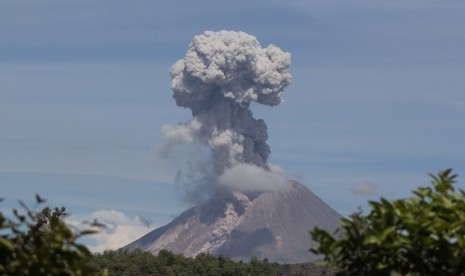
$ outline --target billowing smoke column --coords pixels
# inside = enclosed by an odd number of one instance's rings
[[[285,87],[290,84],[292,76],[289,72],[290,60],[290,54],[272,45],[262,49],[255,37],[243,32],[227,31],[212,32],[208,31],[201,35],[195,36],[188,48],[185,58],[178,61],[171,67],[171,85],[177,105],[192,109],[193,119],[187,123],[163,127],[162,132],[165,138],[165,144],[170,144],[199,142],[210,147],[212,152],[214,174],[220,175],[227,169],[239,164],[250,164],[268,170],[267,160],[271,151],[269,146],[266,142],[268,138],[267,127],[263,120],[254,118],[249,108],[252,102],[273,106],[280,104],[282,100],[281,95]]]

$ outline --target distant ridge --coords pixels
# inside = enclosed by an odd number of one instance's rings
[[[266,258],[272,262],[287,263],[297,263],[311,261],[318,258],[307,250],[313,245],[309,233],[315,226],[326,230],[333,231],[338,227],[340,215],[306,187],[296,181],[289,181],[287,187],[277,191],[259,194],[256,198],[250,199],[243,194],[235,193],[230,197],[219,199],[214,199],[186,211],[170,223],[153,231],[124,247],[129,250],[138,248],[157,254],[160,250],[164,249],[187,256],[194,256],[203,252],[208,252],[215,255],[222,255],[237,260],[249,260],[252,255],[262,259]]]

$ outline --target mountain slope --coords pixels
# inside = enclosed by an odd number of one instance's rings
[[[307,251],[313,245],[308,231],[317,226],[326,230],[332,231],[338,228],[340,215],[307,188],[298,182],[290,181],[286,187],[278,191],[263,193],[252,199],[241,193],[235,193],[231,196],[213,199],[199,206],[194,207],[186,211],[169,224],[155,230],[126,246],[125,250],[138,248],[149,251],[155,254],[160,250],[165,249],[188,256],[194,256],[202,252],[207,252],[217,255],[221,254],[236,260],[248,260],[254,255],[261,259],[266,258],[273,262],[288,263],[295,263],[311,261],[317,257]]]

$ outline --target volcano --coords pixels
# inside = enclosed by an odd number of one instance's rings
[[[184,58],[177,61],[172,65],[170,72],[173,97],[177,106],[191,109],[192,117],[188,122],[162,126],[162,142],[157,148],[157,155],[163,158],[177,158],[170,153],[179,145],[192,145],[197,152],[179,160],[180,167],[175,179],[179,184],[186,185],[186,199],[209,194],[209,200],[186,211],[169,224],[153,231],[125,247],[129,250],[139,248],[156,254],[163,249],[189,256],[205,253],[225,256],[235,260],[249,260],[251,256],[283,263],[296,263],[310,261],[317,258],[308,251],[312,244],[309,232],[316,226],[331,232],[338,227],[340,215],[302,184],[287,180],[277,166],[270,166],[268,159],[271,149],[267,142],[268,137],[267,126],[264,120],[254,118],[250,109],[252,102],[273,107],[282,103],[282,93],[292,80],[290,72],[291,54],[271,44],[263,49],[255,36],[242,32],[222,30],[217,32],[208,31],[194,37],[188,48]],[[211,152],[206,160],[199,158],[198,148],[209,148]]]
[[[286,186],[276,191],[266,192],[253,196],[240,193],[234,193],[209,200],[184,212],[170,223],[153,231],[124,247],[124,249],[131,250],[138,248],[155,254],[164,249],[187,256],[194,256],[200,253],[209,253],[215,255],[222,255],[237,261],[241,260],[248,261],[252,255],[260,259],[266,258],[270,261],[281,263],[300,263],[314,260],[318,257],[308,251],[313,245],[309,233],[315,226],[328,231],[334,231],[339,225],[340,215],[306,187],[295,181],[289,181]]]

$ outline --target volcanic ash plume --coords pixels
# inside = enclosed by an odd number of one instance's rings
[[[265,142],[268,138],[267,127],[263,120],[254,118],[249,108],[252,101],[267,105],[274,106],[282,103],[281,94],[284,88],[289,85],[292,77],[289,72],[290,54],[272,45],[262,49],[256,38],[243,32],[227,31],[212,32],[208,31],[201,35],[195,36],[188,48],[185,58],[178,61],[171,68],[171,85],[177,105],[191,109],[193,117],[191,121],[175,126],[163,126],[162,131],[165,141],[164,147],[169,149],[177,144],[197,142],[210,147],[212,151],[213,174],[218,176],[228,169],[240,164],[244,163],[268,170],[267,160],[271,151],[269,145]]]
[[[262,259],[266,258],[273,262],[292,263],[308,262],[316,258],[307,250],[313,246],[308,237],[308,230],[316,227],[332,232],[337,228],[340,216],[307,188],[298,182],[287,180],[279,167],[266,163],[271,150],[266,142],[268,137],[266,123],[262,120],[254,119],[249,108],[252,102],[273,106],[281,103],[281,92],[292,80],[289,72],[290,54],[272,45],[262,49],[255,37],[242,32],[222,31],[218,32],[207,32],[194,38],[189,47],[185,57],[174,64],[171,70],[171,85],[177,105],[192,110],[192,120],[175,126],[166,125],[162,127],[164,142],[159,148],[159,153],[167,157],[181,157],[183,161],[175,160],[182,168],[176,175],[177,182],[184,191],[185,199],[197,204],[180,215],[170,223],[151,232],[123,248],[131,251],[137,248],[156,254],[162,249],[192,257],[202,253],[226,256],[235,260],[249,260],[251,255]]]

